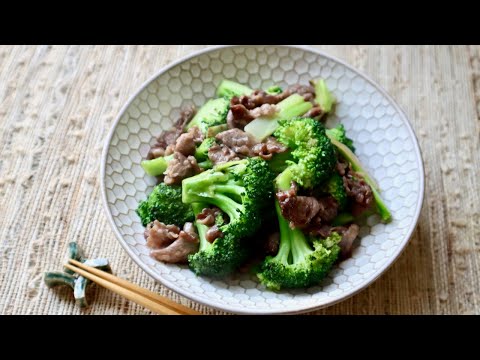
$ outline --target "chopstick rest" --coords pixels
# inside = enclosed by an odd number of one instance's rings
[[[89,279],[77,274],[73,271],[67,268],[65,268],[63,272],[45,272],[44,277],[44,283],[50,288],[58,286],[67,286],[72,288],[76,304],[83,309],[89,305],[87,301],[86,294],[87,287],[92,283]],[[83,253],[76,242],[70,242],[68,245],[68,259],[77,261],[105,272],[111,273],[111,268],[108,260],[104,258],[90,259],[86,259],[83,255]]]

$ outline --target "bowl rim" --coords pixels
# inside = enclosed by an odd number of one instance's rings
[[[386,263],[372,276],[355,286],[350,290],[337,298],[318,305],[311,305],[301,306],[293,310],[271,309],[239,309],[235,305],[225,304],[221,306],[211,304],[207,299],[202,299],[184,289],[178,287],[166,279],[162,279],[133,252],[120,233],[115,223],[109,207],[106,192],[106,163],[109,149],[115,130],[126,111],[139,94],[158,77],[172,68],[189,60],[204,54],[228,48],[243,47],[258,47],[258,45],[217,45],[192,52],[164,66],[147,79],[129,98],[119,111],[113,123],[105,140],[100,164],[101,180],[101,194],[103,206],[110,225],[116,237],[120,244],[137,265],[156,281],[173,291],[195,302],[222,311],[240,314],[296,314],[313,311],[328,307],[343,301],[357,294],[369,286],[385,273],[398,259],[407,246],[417,226],[424,201],[424,190],[425,176],[422,152],[416,135],[406,114],[400,106],[386,90],[365,74],[342,60],[310,46],[302,45],[274,45],[276,46],[296,49],[311,52],[338,63],[361,76],[381,93],[392,105],[399,114],[406,126],[414,144],[414,150],[420,165],[419,189],[420,195],[417,202],[413,220],[402,242],[396,251],[391,255]]]

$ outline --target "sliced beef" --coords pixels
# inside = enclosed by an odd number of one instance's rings
[[[277,106],[270,104],[264,104],[256,108],[249,110],[242,104],[236,104],[231,106],[230,110],[227,116],[227,124],[230,129],[235,128],[243,129],[249,122],[256,118],[263,116],[273,116],[277,111]]]
[[[281,95],[285,98],[295,93],[300,95],[303,96],[304,100],[313,102],[316,96],[314,87],[310,85],[303,85],[298,84],[291,86],[284,91]]]
[[[363,208],[369,208],[373,201],[373,195],[371,187],[366,183],[361,175],[353,171],[349,171],[348,174],[343,177],[343,181],[347,196],[352,197],[356,203],[360,204]]]
[[[215,138],[223,144],[228,147],[238,155],[251,156],[252,152],[252,148],[256,141],[252,137],[252,136],[243,131],[239,129],[235,128],[217,134]]]
[[[184,263],[187,261],[188,255],[192,254],[198,251],[199,243],[199,238],[192,223],[187,222],[184,226],[183,230],[179,232],[177,239],[167,246],[161,248],[157,248],[151,251],[151,256],[160,261],[171,263]]]
[[[288,150],[286,146],[277,141],[274,137],[268,137],[264,142],[256,144],[252,148],[252,152],[253,154],[261,157],[266,160],[270,160],[274,154],[282,153]]]
[[[194,155],[197,145],[201,143],[204,139],[203,135],[199,128],[195,126],[195,127],[190,128],[188,132],[180,135],[176,141],[175,146],[175,151],[179,152],[186,156]]]
[[[191,156],[186,157],[186,156],[179,152],[175,152],[173,159],[169,162],[165,175],[164,182],[168,185],[175,184],[179,184],[185,178],[190,177],[201,172],[201,170],[198,165],[195,158]]]
[[[312,107],[309,111],[302,116],[304,118],[321,118],[324,114],[324,113],[320,106],[316,105],[317,106]]]
[[[209,159],[211,160],[214,165],[240,159],[235,152],[225,145],[223,144],[217,144],[209,148],[208,155]]]
[[[339,245],[341,249],[340,259],[343,260],[351,257],[352,253],[354,240],[357,238],[359,231],[359,226],[356,224],[352,224],[347,227],[342,227],[342,229],[332,228],[332,231],[336,231],[342,235],[342,239]]]
[[[283,217],[288,220],[291,228],[303,228],[309,224],[311,220],[315,217],[320,208],[319,204],[316,198],[312,197],[304,196],[296,196],[288,198],[284,201],[280,203],[280,205]]]
[[[254,119],[254,118],[250,113],[248,109],[246,109],[244,105],[240,104],[231,105],[230,109],[227,115],[227,124],[229,129],[238,128],[243,130],[248,123]]]
[[[159,249],[169,245],[179,237],[180,229],[175,225],[166,225],[156,219],[155,221],[147,225],[144,235],[147,242],[147,246],[152,249]]]
[[[222,231],[219,229],[217,225],[214,225],[208,229],[205,235],[205,239],[209,242],[212,243],[218,238],[222,237],[223,235]]]
[[[211,208],[206,208],[202,209],[202,212],[197,215],[196,218],[198,222],[202,224],[210,227],[214,225],[215,225],[215,221],[216,217],[220,214],[222,214],[222,212],[219,208],[215,207]]]
[[[311,196],[297,196],[296,192],[297,192],[296,186],[293,182],[290,189],[286,191],[277,192],[276,196],[279,202],[283,217],[288,220],[291,228],[304,228],[306,232],[315,233],[319,231],[318,229],[325,223],[331,222],[336,216],[338,212],[338,203],[333,197],[329,196],[318,198]]]
[[[351,164],[339,161],[338,161],[336,165],[336,169],[340,176],[345,176],[347,172],[348,172],[350,168],[350,165]]]
[[[231,106],[240,104],[244,106],[247,110],[251,110],[264,104],[276,104],[284,99],[289,95],[282,93],[273,95],[266,92],[262,90],[256,90],[249,96],[244,95],[240,97],[233,97],[231,100]]]
[[[147,159],[152,159],[157,158],[161,156],[162,149],[164,150],[170,145],[174,145],[177,139],[182,133],[185,126],[193,117],[197,111],[193,105],[191,106],[187,106],[183,108],[179,117],[170,130],[164,132],[157,137],[156,142],[151,148],[147,156]]]
[[[325,223],[331,222],[337,215],[339,206],[338,202],[331,196],[325,196],[317,199],[319,206],[319,210],[315,216],[315,220]]]

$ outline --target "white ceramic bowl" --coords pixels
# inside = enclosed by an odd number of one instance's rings
[[[262,314],[303,312],[331,305],[357,293],[375,280],[396,260],[408,242],[416,225],[423,201],[424,185],[424,171],[420,152],[415,135],[404,113],[389,95],[370,79],[343,62],[314,49],[292,46],[220,46],[200,51],[173,63],[162,69],[143,85],[130,99],[120,112],[106,141],[101,168],[103,199],[108,218],[120,243],[137,264],[151,276],[169,288],[193,300],[215,308],[236,313]],[[393,214],[393,221],[386,225],[380,224],[378,216],[371,216],[360,231],[361,241],[351,258],[339,264],[321,284],[307,289],[288,290],[277,293],[267,290],[252,277],[244,275],[235,275],[225,280],[213,280],[196,276],[185,266],[163,264],[151,258],[143,235],[144,229],[135,212],[138,202],[144,200],[155,184],[155,179],[146,175],[139,164],[146,155],[154,137],[171,126],[183,105],[191,103],[199,107],[215,94],[216,87],[222,79],[231,79],[255,88],[265,88],[274,84],[284,86],[300,83],[306,84],[311,78],[323,77],[339,101],[333,121],[341,121],[353,139],[360,159],[379,184],[384,199]]]

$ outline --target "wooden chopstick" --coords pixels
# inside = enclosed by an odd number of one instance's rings
[[[80,268],[111,282],[136,293],[140,294],[149,299],[155,302],[159,303],[172,309],[182,314],[197,315],[201,313],[183,305],[177,303],[165,297],[159,295],[151,291],[141,287],[128,281],[98,269],[94,268],[72,259],[70,259],[69,263],[73,264]]]
[[[200,314],[193,310],[176,303],[168,299],[166,299],[154,293],[150,292],[149,297],[146,296],[133,290],[136,287],[142,289],[139,287],[125,280],[118,278],[113,275],[107,273],[80,263],[85,270],[69,264],[65,264],[65,267],[96,283],[101,286],[106,288],[136,303],[145,307],[154,312],[161,314],[173,315],[186,314]],[[168,306],[165,300],[176,305],[176,308]],[[72,263],[79,263],[74,260],[71,260]],[[122,284],[128,285],[128,287],[121,285]],[[149,290],[143,289],[144,291],[148,291]],[[101,275],[101,277],[96,275]]]

